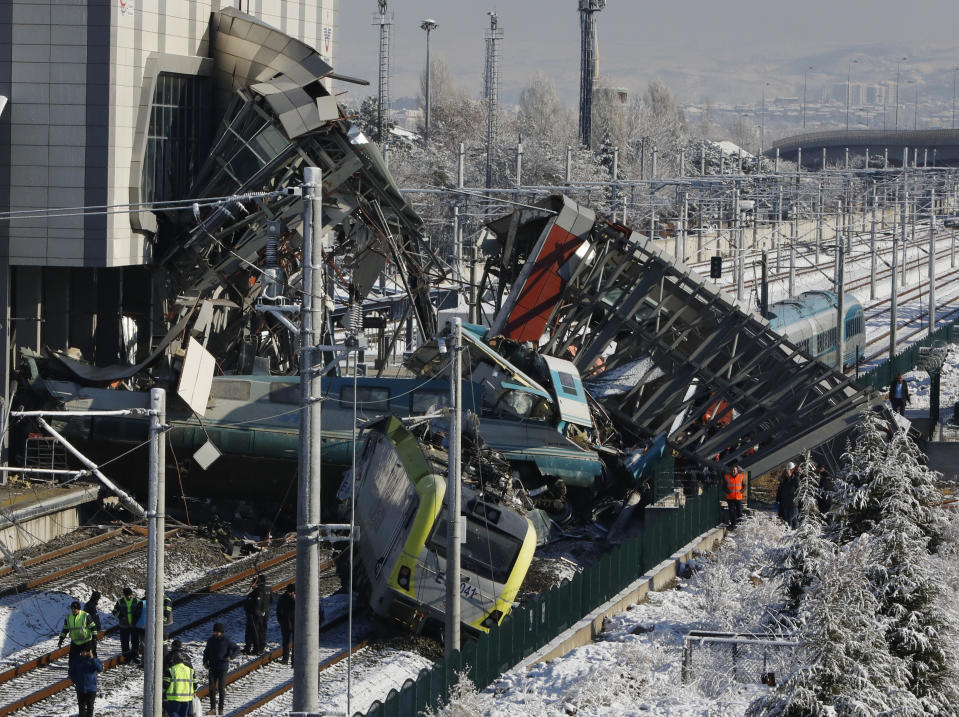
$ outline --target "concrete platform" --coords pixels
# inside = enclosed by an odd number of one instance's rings
[[[82,508],[97,502],[99,486],[95,484],[75,483],[68,486],[60,486],[42,483],[36,483],[18,486],[7,485],[0,489],[0,539],[9,550],[15,551],[43,543],[75,530],[80,526]]]

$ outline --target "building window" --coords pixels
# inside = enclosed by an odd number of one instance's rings
[[[142,187],[142,202],[159,202],[185,198],[208,150],[210,141],[211,95],[208,78],[161,72],[157,77],[151,110],[143,168]]]

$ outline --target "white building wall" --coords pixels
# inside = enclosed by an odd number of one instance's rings
[[[9,170],[11,211],[97,204],[122,205],[129,201],[130,170],[145,62],[152,53],[208,57],[209,13],[232,5],[311,45],[332,65],[338,0],[238,0],[234,4],[215,0],[113,0],[108,4],[95,0],[31,0],[12,3],[11,17],[10,156]],[[128,214],[118,212],[102,218],[77,216],[19,220],[9,228],[9,263],[16,265],[86,266],[118,266],[143,263],[150,259],[148,242],[131,230]],[[93,63],[103,57],[102,68]]]

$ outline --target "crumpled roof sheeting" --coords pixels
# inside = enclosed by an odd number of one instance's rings
[[[333,68],[321,59],[318,53],[307,45],[233,8],[225,8],[213,15],[213,51],[216,67],[217,107],[223,110],[235,89],[247,87],[264,97],[278,117],[288,138],[293,139],[320,127],[325,122],[317,108],[315,98],[330,94],[317,80],[331,73]]]

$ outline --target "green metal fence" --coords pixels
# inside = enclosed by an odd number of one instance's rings
[[[920,347],[931,346],[940,342],[951,342],[953,327],[959,325],[959,320],[944,326],[896,355],[891,360],[887,360],[861,376],[857,381],[859,385],[864,387],[869,386],[880,390],[888,386],[894,377],[912,370],[918,363]]]
[[[432,668],[422,670],[417,678],[408,680],[399,691],[392,690],[384,702],[376,701],[365,714],[369,717],[407,717],[438,706],[448,695],[458,672],[465,671],[477,688],[483,689],[505,672],[604,603],[679,549],[721,522],[718,486],[708,486],[701,495],[687,499],[685,507],[672,509],[649,509],[645,511],[640,534],[619,545],[572,579],[527,602],[504,619],[502,625],[465,646],[450,659],[437,661]],[[363,717],[361,712],[353,717]]]

